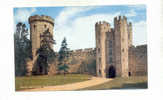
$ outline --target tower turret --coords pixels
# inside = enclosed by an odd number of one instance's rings
[[[39,36],[42,34],[48,29],[49,29],[49,31],[53,37],[53,35],[54,19],[51,18],[51,17],[43,15],[42,16],[36,15],[34,16],[30,16],[29,20],[30,28],[30,38],[32,42],[32,56],[34,57],[36,56],[36,52],[38,48],[40,48],[41,37]]]
[[[107,33],[111,30],[110,25],[110,24],[104,21],[102,22],[98,22],[95,24],[96,40],[96,66],[97,76],[106,77],[105,71],[106,65],[106,45]]]
[[[116,70],[117,76],[121,76],[124,77],[128,76],[128,28],[127,19],[124,15],[123,17],[119,16],[119,20],[116,16],[114,19],[114,23],[115,31],[114,33],[115,37],[115,54]]]

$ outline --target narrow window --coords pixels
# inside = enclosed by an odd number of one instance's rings
[[[47,28],[47,25],[45,23],[44,28]]]
[[[112,53],[112,49],[110,49],[109,54],[111,57]]]
[[[34,29],[36,29],[36,25],[34,25]]]
[[[109,63],[112,63],[112,57],[109,58]]]

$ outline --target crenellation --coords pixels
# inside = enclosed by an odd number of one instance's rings
[[[49,16],[41,15],[42,16],[36,15],[32,16],[30,16],[29,21],[29,23],[34,23],[32,22],[38,21],[42,22],[42,21],[50,23],[54,26],[54,19]]]
[[[121,16],[119,16],[118,21],[119,21],[123,20],[121,18]]]
[[[97,28],[96,26],[96,62],[97,76],[102,77],[114,77],[114,76],[127,77],[129,76],[129,72],[133,74],[131,75],[136,75],[137,70],[136,67],[140,69],[144,69],[136,66],[144,66],[145,69],[146,65],[147,62],[140,61],[139,60],[137,56],[142,54],[143,58],[146,59],[145,54],[146,56],[144,49],[148,49],[142,46],[134,47],[132,44],[132,23],[127,21],[127,17],[123,16],[124,17],[119,16],[114,18],[114,28],[108,28],[109,30],[104,29],[106,28]],[[111,67],[112,69],[116,70],[112,72],[109,72]],[[109,74],[110,73],[115,73],[113,76]],[[135,54],[136,52],[140,53],[136,55]],[[102,23],[106,23],[108,22],[104,22]],[[137,63],[138,65],[135,64]],[[102,24],[101,26],[103,26]],[[143,50],[141,49],[143,48]],[[137,62],[139,61],[139,63]],[[141,65],[142,64],[144,65]]]
[[[83,73],[85,72],[80,72],[81,68],[83,68],[83,66],[88,67],[88,64],[93,64],[91,67],[95,69],[96,72],[95,72],[97,76],[102,77],[107,77],[112,78],[117,76],[122,77],[128,77],[130,72],[130,75],[134,76],[135,75],[146,75],[147,73],[147,45],[143,45],[135,46],[132,43],[132,24],[131,22],[127,23],[127,17],[123,16],[124,17],[118,16],[120,17],[114,17],[114,28],[112,28],[110,24],[108,22],[104,21],[100,21],[95,23],[96,48],[89,48],[73,50],[69,51],[68,59],[67,59],[66,63],[70,66],[71,66],[68,72],[71,73]],[[35,63],[37,58],[36,51],[40,46],[41,37],[40,36],[45,30],[49,29],[49,31],[53,36],[54,19],[49,16],[41,15],[42,16],[37,15],[29,17],[30,29],[31,37],[30,38],[32,42],[32,51],[33,59],[27,61],[27,75],[31,75],[31,71],[35,71],[39,72],[39,68],[37,65],[37,68],[31,68],[35,66]],[[58,61],[54,59],[54,64],[51,65],[49,69],[48,74],[56,74],[57,72],[57,67]],[[60,57],[58,52],[56,52],[56,53],[56,58]]]

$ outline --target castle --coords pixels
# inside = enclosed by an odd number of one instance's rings
[[[96,35],[96,66],[97,76],[105,77],[109,77],[112,78],[117,76],[120,77],[127,77],[132,75],[133,74],[137,74],[135,73],[139,70],[134,69],[137,65],[138,63],[133,64],[135,63],[133,62],[137,62],[141,59],[134,59],[136,55],[134,54],[137,53],[133,51],[132,38],[133,37],[132,32],[132,24],[130,21],[128,24],[127,19],[124,15],[123,17],[119,16],[119,18],[115,17],[114,20],[114,28],[111,28],[110,24],[104,21],[105,22],[102,22],[96,23],[95,27]],[[147,62],[146,60],[142,60],[144,61],[144,65],[142,67],[142,73],[146,73],[147,71]],[[146,56],[147,51],[144,52],[145,59],[147,59],[147,54]],[[144,49],[146,50],[147,48],[145,47]],[[142,51],[139,52],[143,52],[143,49]]]
[[[83,50],[81,49],[73,51],[70,51],[69,58],[67,62],[68,65],[70,66],[69,73],[83,73],[92,74],[101,77],[105,77],[112,78],[117,76],[120,77],[125,77],[139,75],[147,75],[147,45],[136,46],[136,47],[132,45],[132,23],[128,23],[126,17],[123,17],[119,16],[119,18],[115,17],[114,20],[114,28],[111,28],[110,24],[106,22],[99,22],[95,24],[96,44],[96,48],[88,48]],[[33,56],[32,60],[27,62],[27,75],[31,75],[34,72],[41,74],[41,72],[46,70],[44,68],[40,68],[36,63],[37,56],[36,52],[38,48],[40,48],[42,38],[41,40],[40,34],[41,36],[48,28],[50,33],[53,37],[54,19],[50,18],[52,17],[41,15],[43,16],[36,15],[35,16],[31,16],[29,19],[30,29],[30,37],[32,44],[32,56]],[[47,71],[48,74],[56,74],[57,72],[56,63],[58,63],[54,61],[54,64],[51,64]]]

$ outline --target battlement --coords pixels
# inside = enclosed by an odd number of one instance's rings
[[[29,19],[29,23],[31,23],[37,21],[43,21],[48,22],[52,24],[54,27],[54,19],[49,16],[41,15],[42,16],[38,15],[33,15],[35,16],[30,16]]]
[[[142,44],[144,45],[139,45],[135,46],[133,45],[129,48],[134,49],[145,49],[143,48],[147,49],[147,44]]]
[[[96,51],[95,52],[95,48],[88,48],[84,49],[73,50],[70,52],[70,56],[88,56],[95,55]]]
[[[143,45],[133,46],[133,45],[129,48],[129,52],[133,54],[133,52],[137,54],[138,55],[142,54],[140,55],[144,54],[144,56],[147,52],[147,45],[145,44]]]
[[[145,43],[144,45],[140,45],[136,46],[137,49],[146,48],[147,48],[147,45]]]
[[[128,26],[132,27],[132,23],[130,22],[129,21]]]
[[[91,57],[96,56],[96,49],[94,48],[84,48],[86,49],[81,49],[73,50],[69,51],[69,57],[86,57],[91,56],[93,56]],[[58,52],[57,54],[56,52],[56,56],[59,56]]]
[[[114,28],[111,28],[111,32],[114,32]]]
[[[110,23],[109,23],[105,21],[98,21],[100,22],[96,22],[95,26],[97,27],[98,26],[105,26],[110,27]]]
[[[114,23],[117,24],[124,23],[122,22],[127,22],[127,17],[125,16],[118,16],[120,17],[115,17],[114,19]]]

